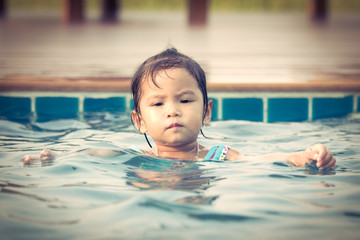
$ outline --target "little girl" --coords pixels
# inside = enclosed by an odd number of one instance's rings
[[[136,147],[131,148],[139,153],[162,157],[195,161],[200,160],[251,160],[255,157],[246,157],[236,150],[224,145],[213,146],[210,150],[199,144],[197,140],[199,133],[202,133],[201,127],[210,123],[213,104],[212,100],[208,99],[206,85],[206,76],[200,65],[192,59],[180,53],[175,48],[170,48],[146,60],[139,68],[133,76],[131,87],[134,103],[134,109],[131,113],[132,120],[138,132],[143,133],[151,148],[146,150],[142,150]],[[256,157],[258,159],[270,161],[277,161],[282,160],[299,167],[304,167],[307,163],[315,161],[318,168],[334,168],[336,161],[330,150],[321,144],[317,144],[302,152],[287,154],[274,154]],[[50,150],[44,150],[40,156],[28,155],[22,159],[25,164],[30,163],[34,159],[52,159],[54,155]],[[146,133],[156,142],[154,148],[150,145]]]
[[[178,52],[175,48],[170,48],[159,54],[149,58],[139,68],[133,77],[131,86],[134,102],[134,109],[131,114],[135,126],[138,131],[146,136],[147,132],[155,142],[155,147],[145,151],[135,148],[139,152],[143,152],[152,155],[168,158],[174,158],[188,160],[245,160],[250,158],[244,156],[237,151],[227,146],[221,145],[213,147],[209,150],[198,144],[197,139],[202,127],[210,122],[213,104],[212,100],[209,100],[207,94],[205,73],[199,64],[192,59]],[[336,161],[331,152],[320,143],[311,147],[307,151],[298,153],[286,154],[274,154],[260,157],[263,159],[272,160],[284,160],[296,166],[305,166],[305,164],[312,161],[316,161],[319,168],[334,168]]]

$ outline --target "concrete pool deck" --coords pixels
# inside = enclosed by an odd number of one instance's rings
[[[129,12],[123,11],[120,22],[115,24],[103,24],[92,19],[82,24],[65,25],[57,16],[50,15],[32,16],[22,14],[14,15],[8,19],[0,22],[0,91],[129,91],[129,80],[138,65],[150,56],[159,52],[170,46],[174,46],[180,51],[192,57],[201,64],[206,72],[210,91],[341,91],[360,92],[360,16],[356,14],[332,14],[326,23],[313,23],[303,13],[293,14],[258,14],[210,13],[208,26],[204,28],[187,27],[185,12]]]

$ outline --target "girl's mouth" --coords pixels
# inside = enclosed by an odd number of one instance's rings
[[[177,128],[184,127],[180,124],[176,123],[174,123],[170,124],[167,128],[168,129]]]

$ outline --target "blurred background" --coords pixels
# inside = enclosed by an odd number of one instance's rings
[[[245,12],[282,12],[286,11],[297,12],[304,12],[308,6],[309,0],[228,0],[208,0],[208,7],[210,12],[222,12],[220,11],[244,13]],[[117,0],[118,3],[121,7],[123,11],[129,11],[133,10],[140,11],[186,11],[187,7],[187,0]],[[12,16],[22,11],[28,12],[27,14],[36,16],[39,12],[44,13],[60,14],[60,10],[62,6],[62,0],[7,0],[7,5]],[[360,8],[360,0],[329,0],[328,4],[332,12],[359,12]],[[87,12],[95,14],[100,12],[100,8],[102,0],[85,0],[85,7]]]
[[[171,46],[192,57],[202,65],[207,73],[209,81],[219,83],[284,83],[318,81],[360,81],[360,0],[191,0],[22,0],[0,0],[0,87],[6,82],[13,82],[19,80],[43,79],[49,81],[53,78],[94,78],[99,80],[111,78],[118,79],[128,79],[139,65],[147,58]]]

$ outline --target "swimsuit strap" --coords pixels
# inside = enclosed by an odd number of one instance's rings
[[[131,145],[129,149],[139,153],[143,153],[143,151],[138,147],[134,145],[132,147]]]
[[[229,150],[229,147],[225,145],[216,145],[211,148],[205,157],[204,160],[216,160],[225,161],[226,156]]]

